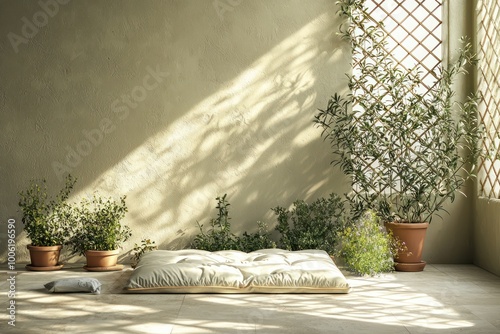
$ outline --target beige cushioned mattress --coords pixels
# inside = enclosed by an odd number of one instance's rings
[[[212,252],[188,249],[175,251],[158,250],[144,254],[132,274],[125,288],[128,292],[141,293],[348,293],[351,289],[344,276],[326,252],[319,250],[289,251],[278,249],[265,249],[248,253],[237,251],[222,251]]]

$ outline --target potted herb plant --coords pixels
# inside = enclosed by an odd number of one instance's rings
[[[121,197],[119,201],[115,201],[110,198],[106,199],[102,199],[99,195],[94,194],[92,200],[83,199],[79,207],[75,208],[78,228],[70,242],[74,254],[85,255],[87,263],[84,269],[92,271],[121,270],[122,266],[117,265],[119,250],[124,242],[128,240],[131,235],[130,227],[122,225],[121,221],[124,217],[127,210],[125,200],[126,196]]]
[[[76,182],[76,178],[68,175],[65,181],[65,185],[56,196],[52,197],[48,194],[46,180],[32,180],[28,188],[18,193],[20,197],[18,204],[22,215],[22,221],[24,225],[24,230],[31,241],[31,245],[28,245],[31,262],[26,268],[30,270],[57,270],[63,268],[59,261],[60,252],[63,245],[67,244],[74,228],[73,209],[67,202],[68,197]]]
[[[329,101],[327,107],[315,116],[315,122],[323,129],[322,136],[331,143],[335,163],[351,179],[352,187],[350,198],[353,211],[359,216],[368,209],[374,209],[391,231],[407,246],[407,252],[397,254],[396,270],[413,271],[422,271],[426,263],[420,259],[427,227],[434,216],[445,210],[443,205],[448,201],[453,201],[466,182],[475,175],[475,162],[482,153],[477,144],[482,134],[478,124],[476,109],[478,98],[474,93],[463,102],[452,101],[455,94],[453,85],[458,75],[467,73],[466,68],[477,63],[472,45],[464,40],[455,61],[435,72],[436,82],[428,91],[417,69],[407,69],[398,64],[384,46],[385,34],[378,23],[368,27],[365,22],[370,22],[362,0],[344,0],[340,2],[340,13],[348,22],[341,30],[351,45],[353,62],[357,64],[348,78],[349,95],[342,96],[336,92]],[[419,239],[412,238],[415,231]]]

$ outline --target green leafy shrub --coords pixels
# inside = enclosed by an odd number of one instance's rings
[[[76,214],[78,225],[77,231],[71,240],[70,245],[73,250],[73,254],[77,254],[83,255],[88,250],[108,251],[120,248],[124,242],[128,240],[131,235],[131,231],[129,227],[120,223],[127,211],[125,200],[126,196],[121,197],[119,202],[115,201],[110,198],[104,200],[99,196],[95,194],[91,200],[83,199],[79,208],[76,208]]]
[[[241,237],[237,237],[237,249],[246,252],[250,252],[261,249],[276,248],[276,243],[271,240],[270,233],[268,230],[268,227],[266,223],[258,221],[258,228],[257,232],[249,234],[245,231]]]
[[[216,209],[218,210],[217,217],[210,220],[210,229],[205,233],[203,226],[197,223],[200,233],[196,235],[191,246],[196,249],[200,249],[209,251],[230,250],[237,250],[249,252],[265,248],[273,248],[277,246],[271,239],[265,223],[257,222],[258,226],[258,231],[251,234],[244,232],[242,236],[237,236],[232,233],[228,207],[231,205],[226,199],[227,193],[222,196],[216,197],[217,203]]]
[[[231,228],[229,220],[230,220],[228,208],[230,205],[226,200],[227,194],[225,194],[221,197],[216,197],[217,203],[216,209],[218,209],[217,218],[210,220],[211,229],[205,232],[202,225],[197,222],[200,232],[195,238],[191,246],[196,249],[200,249],[210,251],[227,250],[236,249],[235,235],[231,233]]]
[[[135,243],[134,246],[133,250],[131,252],[132,268],[136,267],[140,259],[144,253],[153,251],[158,249],[158,247],[155,242],[148,238],[149,239],[142,239],[140,244]]]
[[[48,194],[46,180],[32,180],[29,187],[25,190],[18,193],[20,197],[18,204],[22,213],[22,221],[24,225],[24,229],[33,246],[51,246],[67,244],[74,228],[73,208],[66,202],[76,182],[77,179],[68,174],[65,181],[65,185],[55,197],[51,198]]]
[[[327,107],[315,116],[315,123],[323,129],[322,137],[330,143],[334,159],[332,163],[351,179],[358,217],[368,209],[376,210],[385,222],[430,223],[434,216],[446,211],[444,203],[454,201],[456,194],[461,192],[468,180],[476,177],[476,160],[489,154],[477,144],[484,134],[484,129],[478,123],[477,104],[481,96],[475,93],[460,101],[454,98],[457,93],[456,79],[478,63],[473,44],[464,39],[455,59],[434,71],[435,83],[428,92],[426,78],[418,68],[407,68],[400,66],[387,47],[387,36],[380,23],[371,21],[365,0],[341,0],[339,13],[345,20],[340,29],[342,35],[350,44],[356,69],[347,74],[349,91],[344,95],[335,93],[328,102]]]
[[[281,235],[278,245],[281,248],[288,250],[319,249],[324,250],[330,254],[334,254],[334,250],[336,242],[336,235],[342,226],[342,218],[345,212],[344,203],[339,195],[331,193],[329,198],[320,198],[309,204],[302,200],[298,200],[293,203],[294,206],[291,211],[279,206],[272,209],[277,216],[278,223],[276,229]]]
[[[369,211],[364,214],[362,218],[352,223],[348,223],[342,230],[338,232],[338,237],[340,244],[340,250],[337,255],[343,260],[350,271],[362,275],[376,275],[385,272],[389,272],[394,270],[394,263],[393,258],[404,246],[389,233],[386,230],[384,226],[380,224],[380,220],[373,211]]]

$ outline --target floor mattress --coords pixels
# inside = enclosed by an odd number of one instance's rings
[[[211,252],[200,250],[187,249],[174,251],[160,250],[147,253],[142,256],[136,268],[132,274],[125,288],[126,292],[137,293],[346,293],[350,292],[350,287],[344,276],[327,253],[320,250],[287,251],[280,249],[265,249],[247,253],[239,251],[223,251]]]

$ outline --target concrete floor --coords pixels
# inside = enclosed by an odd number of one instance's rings
[[[8,289],[6,271],[0,272],[0,333],[153,333],[263,333],[267,334],[290,333],[397,333],[500,333],[500,278],[472,265],[428,265],[423,273],[392,273],[377,277],[356,277],[345,273],[353,289],[350,294],[336,295],[296,295],[292,294],[270,295],[255,294],[229,295],[122,294],[122,290],[132,270],[127,268],[120,272],[88,272],[74,266],[55,272],[29,272],[19,269],[16,278],[16,327],[7,325]],[[99,295],[78,293],[68,294],[48,294],[42,285],[54,279],[82,276],[98,278],[103,284],[103,292]]]

